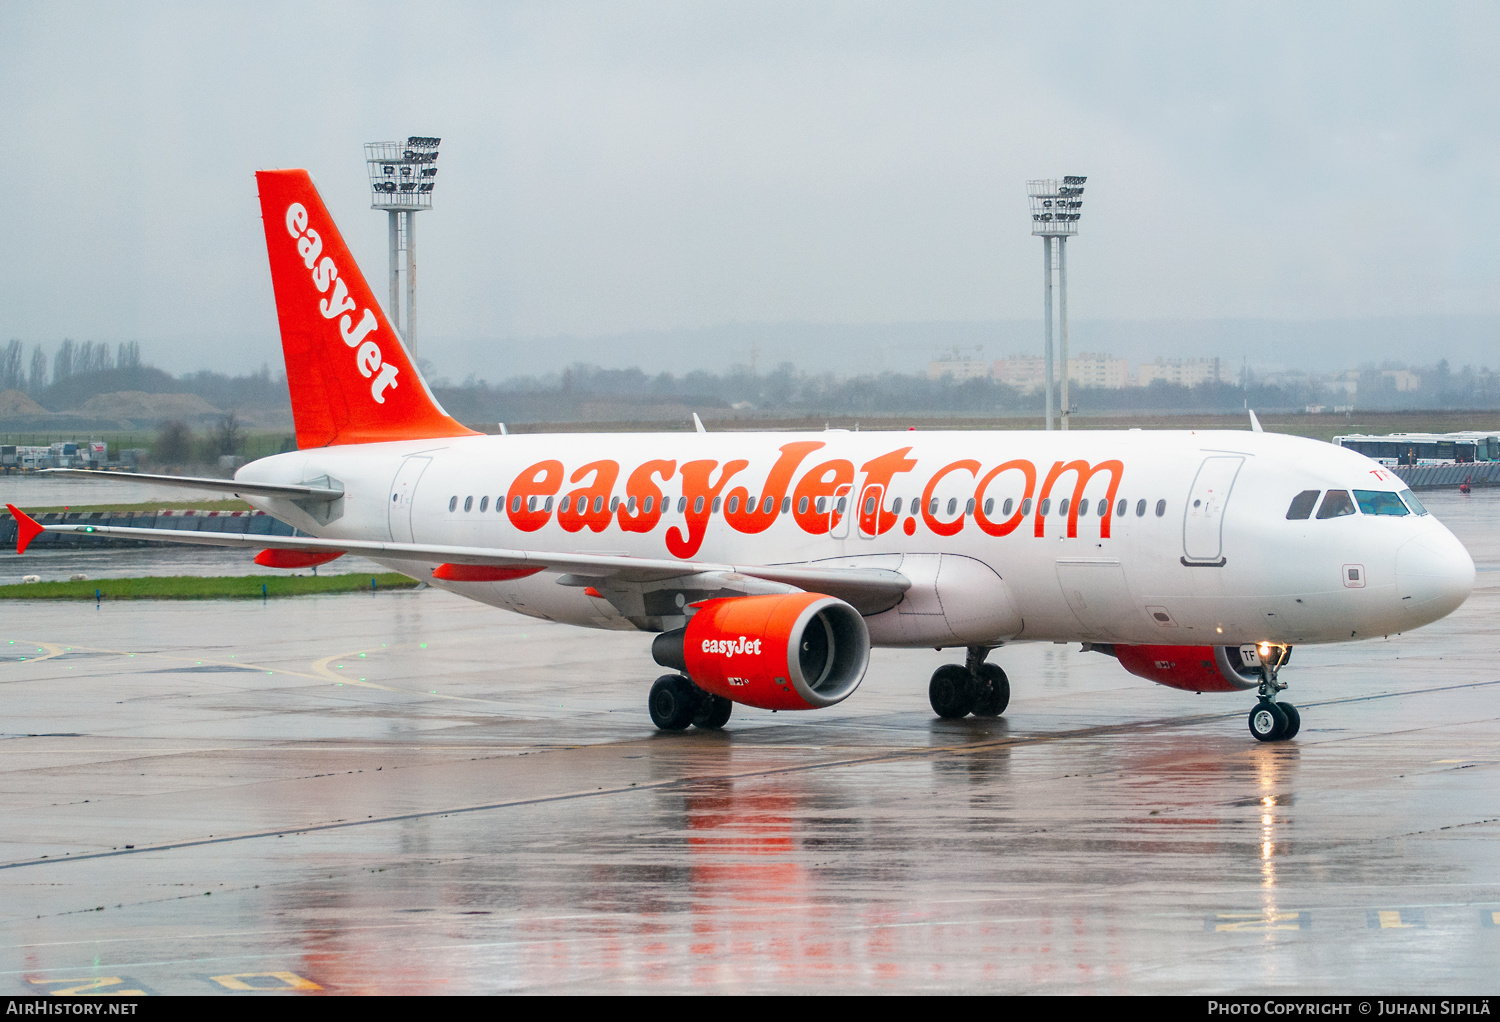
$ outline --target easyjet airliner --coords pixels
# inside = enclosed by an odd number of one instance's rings
[[[1156,683],[1196,692],[1257,690],[1248,728],[1262,742],[1292,738],[1301,722],[1278,677],[1294,646],[1393,634],[1443,618],[1469,595],[1475,570],[1467,551],[1388,470],[1362,456],[1319,442],[1253,431],[885,432],[481,435],[450,418],[430,393],[359,270],[305,170],[259,172],[257,176],[299,449],[246,464],[231,481],[146,477],[233,492],[306,534],[284,538],[66,525],[46,529],[223,546],[264,546],[255,561],[283,569],[323,563],[351,551],[476,601],[555,622],[652,633],[651,656],[671,671],[651,686],[647,708],[659,729],[722,728],[736,703],[777,710],[826,708],[852,695],[876,646],[964,649],[963,662],[940,667],[929,680],[930,705],[943,717],[1002,714],[1011,692],[1005,672],[986,657],[1009,642],[1077,641]],[[16,510],[22,549],[42,528]]]

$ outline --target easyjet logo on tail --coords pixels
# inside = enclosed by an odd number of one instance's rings
[[[378,329],[378,321],[372,309],[365,309],[357,324],[352,315],[357,306],[332,257],[323,254],[323,241],[318,232],[308,226],[308,211],[300,202],[292,202],[286,210],[285,221],[288,233],[295,240],[298,254],[302,259],[318,292],[328,296],[319,301],[318,308],[324,320],[338,319],[340,333],[347,347],[354,349],[354,364],[362,376],[372,380],[370,391],[375,403],[385,404],[385,390],[397,388],[398,367],[384,360],[379,345],[367,336]]]

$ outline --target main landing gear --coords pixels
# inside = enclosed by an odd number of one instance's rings
[[[684,730],[691,725],[706,730],[719,730],[729,721],[734,703],[729,699],[706,692],[682,674],[669,674],[658,678],[651,688],[648,700],[649,711],[654,724],[661,730],[674,731]]]
[[[1289,740],[1297,735],[1301,727],[1300,713],[1292,703],[1277,700],[1278,694],[1288,686],[1276,680],[1279,670],[1289,659],[1291,647],[1281,647],[1269,656],[1261,655],[1261,667],[1263,679],[1258,691],[1259,701],[1249,715],[1248,726],[1252,735],[1259,741],[1270,742]]]
[[[981,717],[995,717],[1003,713],[1009,702],[1010,688],[1007,676],[999,666],[984,662],[992,647],[969,647],[965,665],[943,665],[933,674],[929,686],[929,699],[933,709],[941,717],[956,719],[971,714]]]

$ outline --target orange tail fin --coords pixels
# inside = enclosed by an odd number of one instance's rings
[[[370,290],[306,170],[259,171],[256,176],[299,448],[476,434],[449,416],[433,397]]]

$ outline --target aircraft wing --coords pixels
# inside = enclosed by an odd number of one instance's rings
[[[139,473],[125,474],[100,470],[53,468],[41,470],[40,474],[46,474],[153,484],[197,490],[209,490],[229,493],[331,502],[341,498],[344,493],[342,486],[329,487],[310,484],[288,484],[254,483],[232,479]]]
[[[41,525],[13,506],[7,505],[18,521],[18,554],[41,531],[115,537],[137,540],[235,548],[350,553],[377,559],[402,559],[437,564],[471,565],[548,570],[631,583],[646,583],[698,573],[733,573],[835,596],[857,606],[894,605],[912,584],[900,571],[876,568],[830,568],[802,565],[735,565],[726,563],[645,558],[614,554],[576,553],[410,543],[192,532],[83,524]]]

